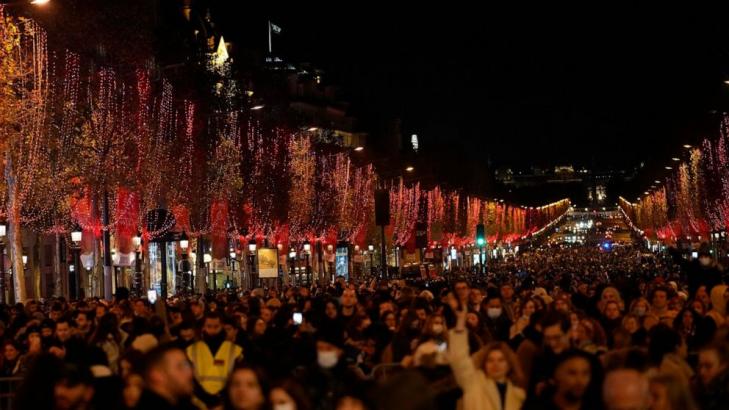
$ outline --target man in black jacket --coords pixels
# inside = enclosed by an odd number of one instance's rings
[[[146,387],[140,398],[137,409],[142,410],[161,410],[192,409],[196,408],[190,403],[193,391],[193,372],[190,364],[184,352],[180,349],[172,345],[162,345],[155,348],[146,355],[143,375],[146,383]]]

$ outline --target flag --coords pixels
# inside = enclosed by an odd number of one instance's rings
[[[272,32],[276,34],[280,34],[282,30],[281,27],[276,25],[276,24],[269,22],[270,28]]]

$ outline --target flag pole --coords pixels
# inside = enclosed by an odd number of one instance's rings
[[[271,27],[271,23],[269,19],[268,24],[268,44],[269,54],[272,54],[272,42]]]

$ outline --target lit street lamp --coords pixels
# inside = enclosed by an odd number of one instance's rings
[[[203,262],[206,268],[206,272],[210,273],[210,264],[212,261],[212,257],[209,253],[205,253],[203,256]]]
[[[182,286],[182,291],[187,293],[188,287],[192,295],[193,292],[193,282],[191,265],[188,258],[189,239],[184,231],[183,232],[180,238],[180,247],[182,251],[181,256]]]
[[[368,249],[370,256],[370,272],[373,277],[375,275],[374,266],[374,246],[375,245],[371,244],[369,246],[368,244]]]
[[[255,269],[255,257],[257,246],[255,239],[251,239],[249,242],[248,247],[250,261],[249,265],[250,271],[251,284],[255,287],[258,286],[258,280],[257,275]]]
[[[235,276],[235,271],[237,259],[237,254],[234,248],[232,247],[231,247],[229,252],[231,271],[231,275]]]
[[[293,284],[295,285],[296,283],[295,263],[297,254],[294,248],[291,248],[289,254],[290,263],[291,279]]]
[[[82,240],[83,233],[77,224],[71,234],[71,240],[73,244],[72,248],[73,256],[73,264],[74,268],[72,272],[69,272],[69,288],[70,298],[73,299],[80,298],[80,273],[81,269],[80,262],[80,244]]]
[[[142,240],[141,234],[138,230],[137,233],[132,238],[132,243],[134,247],[135,253],[135,268],[133,284],[133,289],[135,293],[138,297],[142,297],[142,285],[143,279],[141,250]]]
[[[5,303],[5,290],[6,286],[5,275],[5,261],[4,257],[5,251],[5,246],[4,239],[6,235],[7,226],[4,222],[0,222],[0,303]]]
[[[306,240],[303,245],[303,249],[305,253],[306,269],[307,285],[310,286],[311,284],[311,271],[309,257],[310,259],[311,246],[310,241]]]

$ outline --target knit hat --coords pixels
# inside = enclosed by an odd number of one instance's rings
[[[344,336],[340,327],[339,329],[335,326],[332,327],[325,327],[319,330],[316,335],[316,340],[319,341],[328,343],[337,347],[341,349],[344,347]]]

